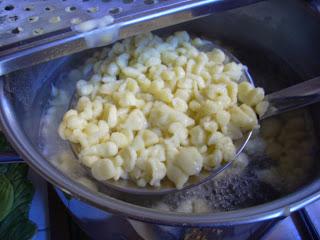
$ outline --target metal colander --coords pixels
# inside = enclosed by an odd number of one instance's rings
[[[90,48],[106,45],[116,40],[125,38],[136,34],[153,30],[172,25],[210,14],[211,13],[224,10],[229,9],[260,1],[258,0],[227,0],[223,1],[217,0],[18,0],[0,0],[0,76],[16,70],[24,68],[29,66]],[[94,29],[84,33],[78,32],[73,30],[73,26],[93,19],[100,19],[108,14],[114,18],[114,23],[98,29]],[[106,41],[93,44],[88,44],[88,37],[93,38],[109,31],[112,32],[112,37]]]

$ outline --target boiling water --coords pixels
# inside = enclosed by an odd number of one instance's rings
[[[41,122],[40,142],[43,153],[52,163],[74,179],[94,191],[99,191],[125,201],[162,210],[192,213],[226,211],[247,207],[270,201],[290,192],[303,185],[309,178],[305,173],[309,172],[314,158],[310,157],[304,159],[303,164],[299,164],[299,159],[290,159],[286,158],[272,159],[267,152],[270,142],[264,139],[259,132],[255,133],[245,149],[233,166],[213,179],[192,189],[166,195],[161,198],[149,198],[116,193],[91,178],[85,169],[81,166],[71,150],[69,144],[61,140],[57,132],[58,127],[63,115],[68,107],[75,88],[76,81],[89,73],[93,65],[87,64],[86,66],[61,75],[52,86],[51,97]],[[255,53],[260,59],[253,59],[250,50],[241,47],[241,52],[233,53],[248,66],[254,79],[259,80],[257,84],[270,91],[274,91],[285,86],[283,79],[294,79],[295,74],[286,68],[284,63],[275,61],[276,57],[272,55],[268,60],[269,53]],[[285,125],[287,120],[296,117],[302,118],[304,122],[303,126],[306,133],[303,140],[310,143],[310,147],[303,150],[312,157],[314,141],[312,123],[308,111],[299,111],[286,117],[280,116],[281,123]],[[277,85],[270,84],[270,79],[274,80]],[[283,82],[283,86],[278,85]]]
[[[184,191],[166,196],[159,202],[153,205],[154,208],[159,208],[163,210],[178,211],[198,213],[206,211],[225,211],[238,209],[252,206],[264,203],[277,198],[294,190],[303,184],[307,179],[307,173],[310,173],[313,160],[312,156],[315,144],[311,129],[305,128],[306,135],[312,143],[309,148],[303,149],[300,155],[311,156],[303,161],[303,166],[299,163],[301,159],[285,158],[287,150],[284,150],[279,159],[271,159],[268,153],[269,143],[261,137],[259,132],[249,141],[243,153],[241,153],[233,166],[210,181],[188,191]],[[308,112],[300,112],[291,113],[288,119],[295,117],[303,117],[307,126],[311,124]],[[287,160],[293,161],[288,165]],[[283,121],[286,123],[287,116]]]

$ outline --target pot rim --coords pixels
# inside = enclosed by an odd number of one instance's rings
[[[4,79],[0,79],[0,121],[2,125],[2,129],[10,142],[22,158],[40,175],[55,186],[68,192],[75,198],[105,211],[121,215],[129,218],[146,222],[168,225],[196,226],[203,225],[219,225],[242,224],[282,217],[286,217],[292,212],[320,198],[320,179],[315,180],[310,184],[295,192],[284,197],[264,204],[238,210],[224,212],[201,214],[184,214],[172,212],[161,212],[157,210],[136,205],[122,201],[101,193],[97,193],[88,189],[70,178],[52,164],[51,164],[33,147],[31,142],[27,139],[15,117],[15,113],[12,110],[11,104],[5,93],[4,86]]]

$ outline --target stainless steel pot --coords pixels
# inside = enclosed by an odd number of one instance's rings
[[[48,105],[52,83],[58,82],[63,83],[65,88],[74,89],[74,82],[67,79],[67,72],[83,63],[85,56],[90,53],[87,52],[67,57],[9,74],[0,80],[0,118],[3,130],[14,147],[33,169],[50,182],[59,188],[65,190],[75,198],[84,202],[83,206],[89,212],[95,210],[89,204],[101,210],[144,222],[178,226],[228,226],[238,224],[250,223],[285,216],[313,201],[320,198],[320,176],[319,165],[316,161],[307,183],[303,183],[293,192],[287,195],[269,202],[235,210],[200,214],[185,214],[159,211],[137,204],[141,199],[137,197],[133,198],[108,191],[104,193],[92,191],[78,183],[58,169],[45,158],[42,152],[43,148],[39,133],[41,118]],[[274,91],[300,81],[320,75],[320,15],[302,0],[286,0],[280,1],[274,0],[259,3],[249,6],[217,14],[201,19],[161,30],[160,34],[182,29],[220,41],[231,47],[234,53],[243,63],[247,64],[257,84],[263,86],[268,91]],[[319,121],[320,117],[319,105],[313,105],[310,109],[315,125],[316,135],[320,135]]]

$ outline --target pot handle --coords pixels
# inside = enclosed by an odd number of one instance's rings
[[[24,162],[16,153],[12,152],[0,152],[0,164],[17,163],[22,163]]]

